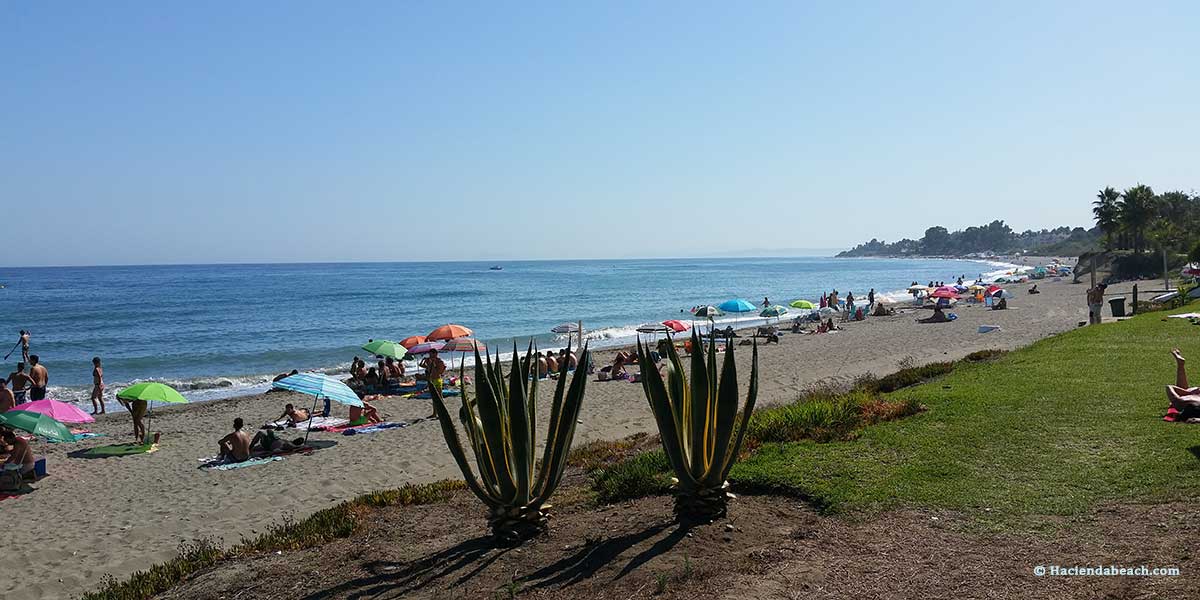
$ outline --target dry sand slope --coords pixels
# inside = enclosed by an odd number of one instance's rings
[[[307,456],[292,456],[275,463],[222,472],[199,470],[197,459],[216,454],[216,440],[230,430],[232,417],[242,416],[251,427],[277,416],[286,401],[308,406],[308,399],[274,393],[156,410],[150,428],[164,434],[160,450],[151,454],[92,460],[68,458],[68,451],[126,440],[131,431],[127,415],[113,415],[99,420],[92,429],[110,436],[73,444],[34,443],[37,452],[48,456],[51,476],[36,485],[37,492],[0,503],[0,530],[5,531],[12,551],[0,578],[0,597],[11,599],[69,597],[95,588],[105,573],[120,577],[173,556],[180,542],[207,536],[228,543],[260,533],[289,514],[299,518],[366,491],[459,476],[434,420],[406,428],[353,436],[314,432],[313,438],[337,443]],[[894,372],[899,361],[927,362],[956,359],[973,351],[990,348],[1012,349],[1073,327],[1086,317],[1085,286],[1046,280],[1038,296],[1027,296],[1024,286],[1013,286],[1012,311],[989,311],[977,306],[958,309],[959,320],[944,324],[917,324],[913,320],[929,311],[913,312],[844,325],[844,331],[818,336],[786,335],[782,344],[761,348],[761,404],[788,401],[803,387],[822,379]],[[591,381],[575,441],[621,437],[655,427],[638,384]],[[415,419],[431,415],[429,401],[390,399],[377,403],[389,420]],[[748,373],[750,348],[738,348],[737,363]],[[980,324],[999,325],[1003,329],[985,334],[976,333]],[[553,386],[542,385],[539,396],[546,405]],[[612,352],[608,351],[596,359],[601,365]]]

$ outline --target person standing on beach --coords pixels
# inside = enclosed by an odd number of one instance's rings
[[[29,376],[31,380],[30,393],[30,399],[34,401],[45,399],[46,395],[46,389],[48,382],[48,373],[45,367],[39,363],[39,357],[36,355],[30,355],[30,372]]]
[[[762,305],[764,309],[769,307],[770,305],[768,297],[764,297],[764,301],[763,301]]]
[[[148,404],[146,400],[131,400],[128,405],[132,418],[134,430],[134,437],[139,443],[143,441],[146,435],[146,431],[145,426],[142,420],[146,414]]]
[[[1097,324],[1101,323],[1102,313],[1103,298],[1106,287],[1106,284],[1101,283],[1087,291],[1087,301],[1089,308],[1089,324]]]
[[[873,288],[871,288],[868,293],[868,310],[872,309],[874,305],[875,301],[875,292]]]
[[[21,404],[27,401],[27,395],[31,382],[31,378],[25,372],[26,363],[22,362],[17,364],[17,370],[9,374],[5,381],[12,386],[12,390],[17,404]]]
[[[442,388],[442,378],[446,370],[445,362],[439,358],[437,350],[431,350],[428,356],[421,364],[424,367],[427,381],[430,387]]]
[[[93,381],[93,387],[90,399],[92,403],[93,407],[92,415],[101,414],[106,414],[106,410],[103,401],[103,392],[104,388],[103,375],[103,370],[101,364],[101,359],[97,357],[92,358],[93,369],[92,373]]]

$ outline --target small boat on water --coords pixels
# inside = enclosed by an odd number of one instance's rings
[[[489,270],[494,271],[499,271],[503,270],[503,267],[498,265],[494,265],[489,268]]]

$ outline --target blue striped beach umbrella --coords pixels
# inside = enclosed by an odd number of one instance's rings
[[[309,427],[305,434],[305,443],[311,428],[311,421],[314,415],[316,405],[318,400],[322,398],[335,401],[348,406],[363,407],[363,402],[346,384],[334,378],[325,375],[313,373],[299,373],[285,378],[272,384],[273,388],[287,390],[314,396],[313,406],[309,413]]]

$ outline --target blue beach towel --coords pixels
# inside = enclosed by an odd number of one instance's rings
[[[389,429],[402,428],[407,427],[420,420],[411,422],[387,422],[355,428],[347,429],[343,431],[343,435],[355,435],[367,433],[372,433]]]

